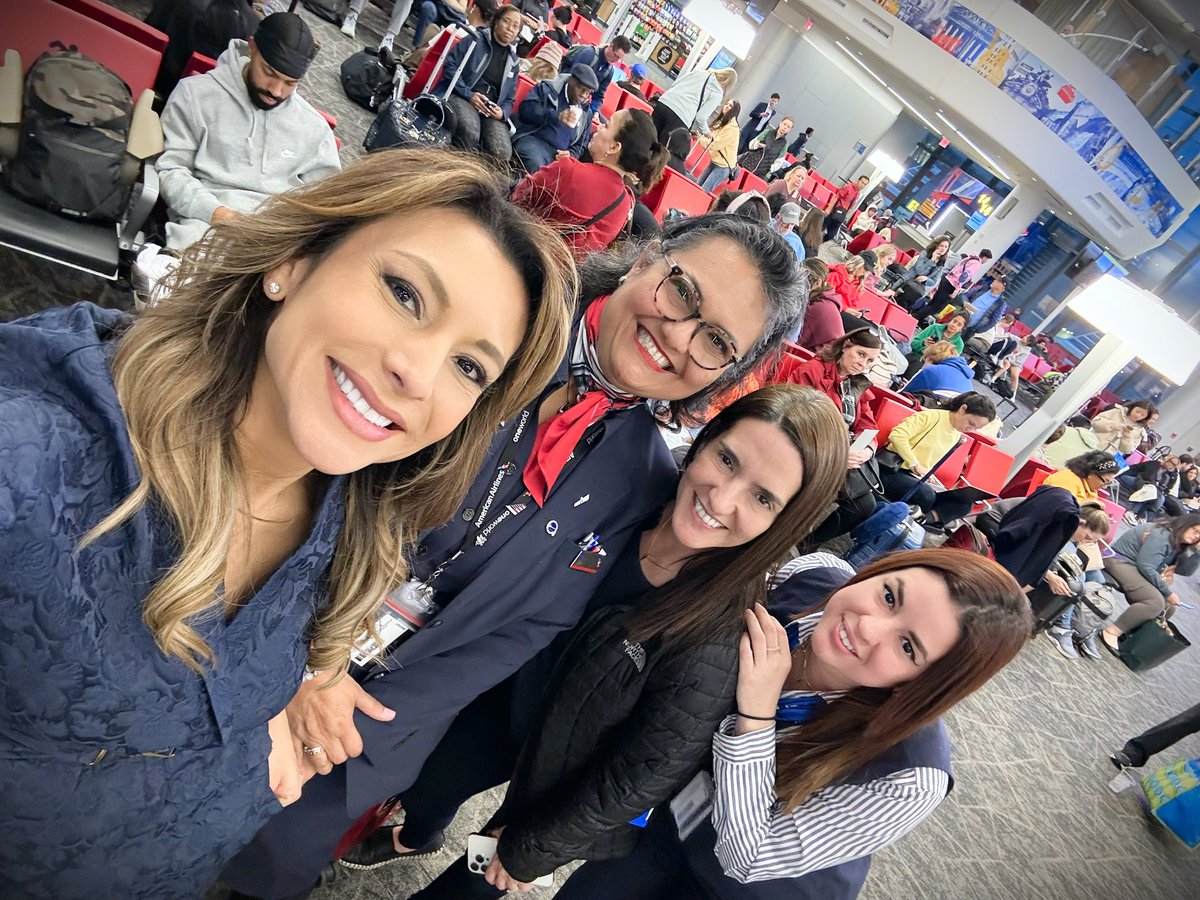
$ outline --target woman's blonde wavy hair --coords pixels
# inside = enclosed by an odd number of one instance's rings
[[[442,440],[404,460],[370,466],[349,475],[344,522],[327,579],[327,600],[311,624],[310,666],[344,673],[353,641],[371,627],[379,601],[408,575],[405,551],[420,530],[438,526],[452,517],[484,462],[490,440],[500,422],[528,404],[549,381],[565,352],[578,285],[571,254],[555,232],[509,203],[492,168],[467,154],[431,149],[395,149],[367,156],[322,182],[269,199],[258,212],[221,223],[185,254],[169,299],[142,315],[120,339],[111,368],[142,479],[129,496],[85,537],[85,544],[120,526],[147,503],[159,504],[178,529],[179,554],[174,565],[151,589],[143,602],[143,618],[161,649],[199,671],[213,653],[192,625],[242,598],[219,597],[237,514],[248,510],[235,432],[244,411],[275,307],[262,290],[263,274],[291,260],[310,259],[316,264],[358,228],[387,215],[420,216],[425,210],[450,208],[469,215],[491,234],[497,247],[519,272],[529,297],[529,315],[520,346],[499,379],[487,388],[459,427]]]

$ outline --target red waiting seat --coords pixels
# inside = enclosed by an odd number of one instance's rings
[[[642,91],[648,100],[652,100],[663,93],[664,93],[664,89],[655,83],[645,80],[642,86]]]
[[[694,142],[692,148],[686,160],[687,169],[698,179],[703,175],[711,164],[712,160],[708,150],[700,142]]]
[[[446,27],[435,39],[411,79],[404,88],[403,95],[405,99],[414,99],[421,94],[432,91],[441,73],[442,65],[448,49],[454,46],[465,34],[459,28]]]
[[[868,288],[864,288],[860,293],[858,308],[863,311],[867,319],[874,323],[882,325],[890,302],[886,297]]]
[[[518,75],[518,83],[514,94],[513,109],[514,114],[521,103],[536,84],[533,80],[524,75]]]
[[[0,51],[11,49],[19,52],[26,69],[56,41],[75,46],[83,53],[110,69],[126,82],[136,100],[144,90],[152,88],[161,62],[162,53],[142,41],[119,32],[94,18],[51,0],[25,0],[18,11],[14,9],[5,15],[4,27],[0,32]]]
[[[764,195],[768,189],[768,185],[766,181],[749,170],[745,170],[745,173],[742,179],[740,190],[749,191],[757,191]]]
[[[1027,461],[1018,471],[1004,486],[999,495],[1003,498],[1014,498],[1025,497],[1032,493],[1055,469],[1047,464],[1033,459]]]
[[[899,340],[910,341],[917,328],[917,320],[899,305],[889,301],[888,307],[884,313],[882,325],[895,337]]]
[[[56,0],[59,4],[76,11],[102,24],[155,50],[162,52],[170,40],[165,33],[118,9],[103,0]]]
[[[653,110],[650,104],[644,101],[627,91],[621,90],[617,105],[617,109],[640,109],[648,114],[652,114]]]
[[[855,236],[847,245],[847,251],[852,254],[858,254],[865,250],[871,250],[884,243],[884,239],[872,230],[866,230]]]
[[[890,397],[884,396],[875,409],[876,427],[879,433],[877,437],[878,446],[883,447],[886,443],[891,431],[897,424],[917,412],[912,405],[895,400]]]
[[[1013,457],[989,443],[977,440],[971,440],[972,450],[964,466],[957,486],[972,486],[999,496],[1004,487],[1014,461]]]
[[[960,443],[951,455],[934,470],[934,475],[941,484],[948,487],[955,485],[963,471],[973,445],[972,441],[968,438]]]
[[[667,168],[664,172],[663,177],[658,184],[643,196],[642,200],[661,223],[668,210],[674,208],[694,216],[701,215],[708,211],[713,198],[697,184],[675,170]]]
[[[828,207],[833,198],[833,191],[826,185],[818,181],[812,191],[811,201],[813,205],[823,210]]]
[[[595,46],[600,45],[603,37],[603,30],[593,23],[581,17],[578,13],[568,29],[578,38],[577,43]]]
[[[617,82],[612,82],[606,89],[600,110],[601,114],[606,120],[611,118],[618,109],[621,95],[629,93],[620,88]]]

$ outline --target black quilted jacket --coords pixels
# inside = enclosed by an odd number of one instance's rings
[[[667,651],[652,640],[646,647],[626,640],[624,626],[629,607],[607,607],[585,623],[566,649],[543,714],[527,738],[503,804],[487,827],[506,826],[499,843],[500,859],[511,876],[527,882],[571,861],[616,858],[631,852],[638,830],[626,823],[655,806],[655,815],[670,815],[666,802],[692,778],[709,756],[713,733],[724,716],[733,710],[741,621],[698,646]]]

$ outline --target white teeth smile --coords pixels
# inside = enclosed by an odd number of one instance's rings
[[[393,422],[380,414],[370,406],[342,369],[331,361],[330,365],[339,388],[359,414],[370,423],[382,428],[387,428],[393,425]]]
[[[639,344],[651,357],[657,366],[665,370],[669,370],[672,368],[669,359],[662,354],[649,332],[639,325],[637,331],[637,340]]]
[[[706,512],[698,497],[694,500],[694,508],[698,517],[699,517],[703,524],[712,529],[720,529],[726,527]]]
[[[840,641],[847,651],[854,655],[855,649],[851,642],[846,628],[844,623],[839,624],[838,636]]]

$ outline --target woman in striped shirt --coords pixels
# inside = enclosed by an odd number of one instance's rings
[[[618,896],[625,900],[733,900],[769,898],[851,900],[865,881],[870,855],[906,834],[934,810],[951,788],[949,748],[939,717],[1006,665],[1027,641],[1033,624],[1027,601],[1014,579],[992,561],[965,551],[938,549],[892,554],[854,575],[847,564],[823,554],[797,560],[781,573],[789,577],[772,595],[771,609],[791,620],[785,628],[760,606],[747,613],[737,690],[737,714],[728,717],[715,736],[712,774],[701,772],[651,823],[635,852],[626,859],[583,865],[558,894],[558,900],[582,900]],[[803,595],[816,582],[837,586],[823,604]]]

